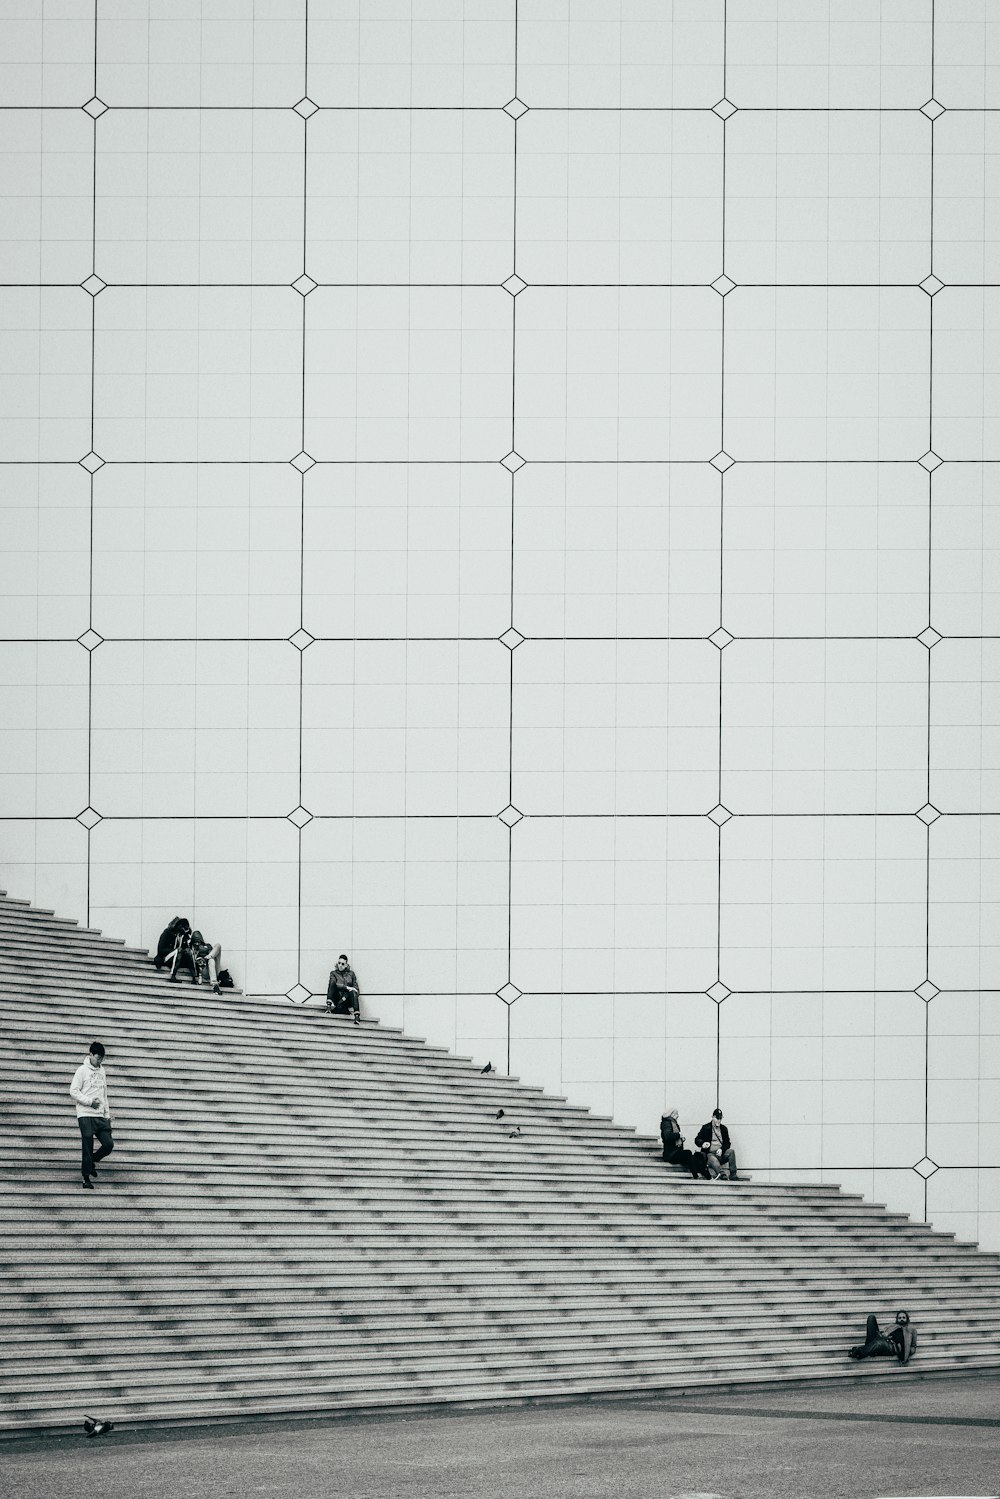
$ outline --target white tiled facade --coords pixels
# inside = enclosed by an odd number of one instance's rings
[[[779,1179],[832,1179],[995,1248],[1000,1238],[1000,15],[990,0],[307,0],[95,0],[10,0],[0,24],[0,476],[4,548],[0,616],[0,875],[5,888],[147,945],[178,911],[211,935],[250,994],[308,1002],[343,949],[360,972],[367,1011],[651,1131],[673,1104],[690,1130],[720,1101],[747,1169]]]

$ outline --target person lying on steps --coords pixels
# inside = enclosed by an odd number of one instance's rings
[[[867,1319],[865,1344],[850,1348],[849,1357],[858,1360],[875,1357],[896,1357],[900,1363],[906,1363],[915,1351],[917,1344],[917,1333],[905,1309],[896,1312],[895,1325],[888,1334],[881,1333],[875,1314],[870,1314]]]
[[[357,976],[350,966],[347,955],[342,953],[338,958],[336,966],[329,975],[326,1003],[327,1013],[345,1014],[353,1010],[355,1025],[360,1024],[360,990]]]

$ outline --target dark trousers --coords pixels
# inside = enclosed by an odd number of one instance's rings
[[[902,1358],[903,1346],[903,1335],[896,1327],[888,1335],[881,1333],[875,1314],[868,1314],[866,1325],[866,1338],[864,1346],[852,1351],[852,1355],[859,1359],[884,1356]]]
[[[78,1120],[82,1143],[82,1176],[87,1180],[93,1173],[94,1165],[110,1154],[114,1147],[110,1120],[94,1116],[80,1116]],[[95,1153],[93,1147],[93,1141],[95,1136],[99,1139],[100,1149]]]
[[[352,1012],[356,1014],[360,1013],[359,996],[355,991],[331,986],[327,996],[327,1006],[332,1009],[335,1013],[345,1015]]]

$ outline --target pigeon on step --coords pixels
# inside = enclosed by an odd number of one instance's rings
[[[521,1130],[519,1126],[515,1126],[515,1128],[509,1132],[509,1137],[512,1138],[521,1137]]]
[[[495,1117],[498,1121],[503,1118],[505,1114],[504,1108],[500,1108],[496,1113]]]
[[[112,1430],[114,1423],[110,1421],[104,1421],[86,1416],[83,1423],[85,1434],[88,1438],[93,1438],[106,1434]]]
[[[488,1061],[486,1065],[481,1069],[481,1074],[487,1074],[493,1072],[492,1062]]]

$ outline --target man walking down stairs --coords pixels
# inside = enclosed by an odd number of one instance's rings
[[[69,1091],[76,1104],[76,1110],[82,1145],[82,1168],[83,1188],[92,1190],[96,1164],[112,1152],[114,1145],[112,1135],[106,1073],[103,1064],[106,1049],[98,1040],[91,1044],[87,1057],[75,1073]],[[96,1135],[100,1148],[95,1155],[93,1148],[93,1140]]]

